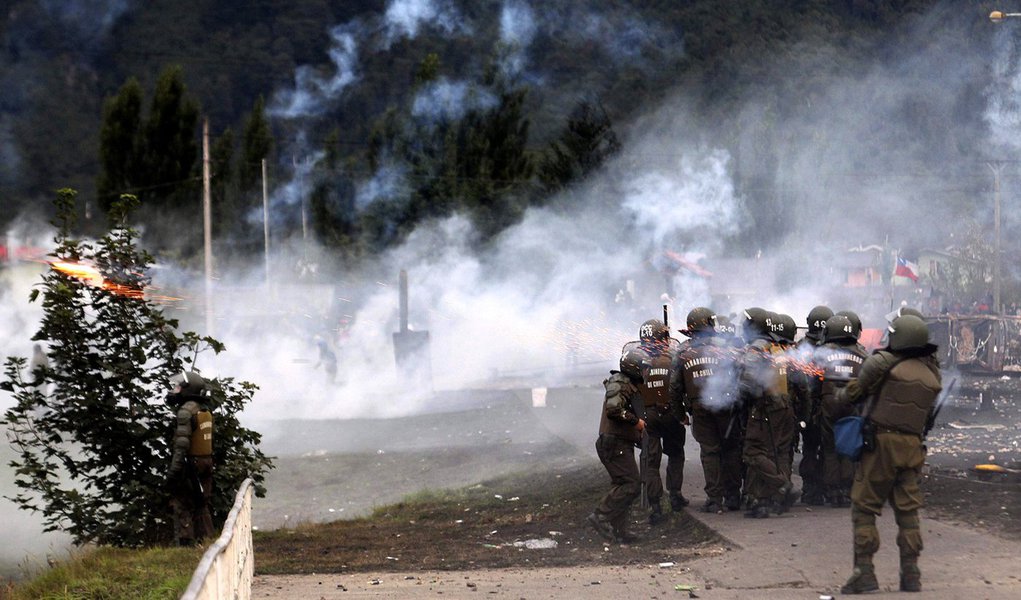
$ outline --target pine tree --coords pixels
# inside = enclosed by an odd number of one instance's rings
[[[42,512],[45,531],[65,530],[77,544],[92,543],[121,546],[143,546],[165,542],[172,536],[164,474],[169,465],[172,411],[162,403],[170,377],[184,369],[198,370],[197,359],[206,351],[218,353],[225,349],[219,341],[190,332],[178,333],[178,322],[164,315],[162,308],[146,296],[152,257],[136,247],[137,232],[125,225],[127,216],[138,200],[126,195],[110,207],[111,230],[94,244],[71,238],[75,192],[61,189],[58,196],[53,269],[45,274],[30,300],[42,300],[43,316],[34,340],[46,345],[49,364],[26,374],[24,358],[8,357],[1,387],[10,392],[17,403],[5,412],[0,424],[6,427],[17,456],[11,463],[19,492],[11,499],[23,509]],[[253,384],[225,378],[215,381],[212,401],[216,417],[214,519],[222,520],[229,510],[234,493],[245,477],[252,476],[261,496],[264,474],[273,464],[259,449],[260,434],[240,426],[237,416],[256,390]],[[60,264],[92,265],[99,275],[86,280],[56,268]]]
[[[576,106],[569,117],[568,122],[558,139],[551,142],[548,152],[539,167],[539,178],[548,192],[556,192],[566,187],[575,181],[583,179],[621,149],[622,145],[612,127],[612,123],[602,106],[585,101]]]
[[[136,78],[130,78],[115,97],[108,99],[104,107],[103,123],[100,135],[100,156],[101,172],[97,186],[100,205],[104,212],[108,212],[121,193],[126,193],[140,184],[141,137],[143,92]]]

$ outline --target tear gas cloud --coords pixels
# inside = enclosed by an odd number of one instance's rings
[[[458,33],[470,34],[470,27],[450,0],[390,0],[384,14],[384,28],[387,48],[394,42],[403,38],[416,38],[421,27],[430,26],[445,34]]]
[[[705,256],[708,264],[729,252],[725,244],[754,226],[773,226],[780,241],[763,256],[763,267],[795,273],[784,285],[719,295],[729,276],[720,270],[709,281],[681,269],[672,279],[678,317],[694,305],[710,305],[725,313],[753,304],[793,315],[800,323],[813,305],[841,301],[831,281],[833,251],[864,243],[884,243],[878,236],[894,234],[891,245],[938,243],[961,214],[937,200],[942,183],[875,177],[864,183],[848,175],[903,165],[922,156],[938,165],[939,151],[914,138],[903,116],[907,107],[919,105],[938,118],[953,119],[954,107],[975,79],[969,70],[984,62],[982,56],[954,56],[927,45],[935,19],[921,18],[887,62],[813,83],[803,106],[785,107],[781,135],[753,124],[757,117],[776,109],[750,97],[734,128],[743,164],[711,142],[720,131],[693,118],[683,89],[650,114],[617,128],[625,135],[626,149],[600,173],[567,194],[585,201],[557,203],[558,208],[534,209],[485,251],[476,251],[470,223],[461,216],[424,224],[401,246],[352,272],[321,273],[318,281],[330,289],[315,311],[299,303],[274,305],[273,296],[288,298],[286,293],[262,291],[261,272],[220,274],[220,285],[252,289],[267,317],[255,331],[218,306],[216,334],[228,343],[228,352],[216,361],[215,371],[253,380],[263,387],[251,411],[253,417],[277,416],[284,405],[289,416],[328,417],[405,414],[427,409],[428,385],[412,391],[401,386],[394,372],[391,334],[397,327],[396,271],[403,268],[411,274],[411,326],[430,332],[433,388],[473,385],[503,373],[528,372],[551,378],[570,350],[586,361],[611,366],[622,343],[633,338],[638,322],[658,314],[658,297],[669,285],[660,274],[636,313],[618,312],[612,297],[664,249]],[[290,93],[279,96],[277,117],[306,116],[345,90],[356,73],[357,36],[342,25],[333,30],[335,77],[319,77],[309,70]],[[790,221],[776,224],[749,223],[746,210],[759,191],[734,189],[735,170],[756,164],[753,154],[769,154],[775,163],[776,185],[791,201]],[[413,37],[422,23],[436,24],[454,14],[438,3],[391,2],[384,19],[399,34]],[[501,35],[525,46],[535,35],[534,7],[521,1],[504,4]],[[317,362],[312,336],[326,335],[339,352],[338,382],[328,386],[309,365]],[[989,89],[989,120],[1007,113],[1009,89]],[[298,175],[274,195],[293,199],[308,194]],[[398,177],[377,175],[359,185],[396,190]],[[320,316],[327,306],[341,306],[329,316],[348,320],[343,327]],[[366,401],[368,383],[386,402]],[[359,195],[359,208],[372,204],[372,191]],[[280,268],[293,258],[279,255],[274,263]],[[278,315],[295,315],[302,327]],[[996,43],[1015,43],[1006,36]]]

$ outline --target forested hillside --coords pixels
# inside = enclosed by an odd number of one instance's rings
[[[845,145],[848,140],[827,140],[834,81],[861,81],[860,93],[902,41],[916,35],[920,21],[930,30],[925,52],[979,54],[989,38],[986,8],[923,0],[865,0],[720,3],[712,0],[605,2],[490,0],[268,1],[127,0],[55,2],[16,0],[4,8],[0,72],[0,185],[5,223],[25,210],[46,212],[55,187],[80,188],[82,209],[97,228],[111,197],[135,192],[165,224],[199,196],[201,120],[208,119],[212,135],[217,227],[242,253],[261,239],[259,160],[265,157],[277,202],[306,208],[306,224],[323,244],[354,256],[394,244],[422,219],[465,211],[477,225],[481,243],[518,219],[526,207],[547,203],[617,152],[641,118],[670,99],[703,123],[687,141],[707,139],[730,152],[736,186],[746,198],[746,236],[734,241],[752,248],[769,243],[798,216],[798,193],[785,184],[785,147],[802,137]],[[861,149],[838,173],[891,169],[955,177],[946,159],[981,153],[986,69],[961,74],[957,91],[942,105],[921,88],[917,99],[897,100],[898,121],[887,131],[873,127]],[[195,250],[199,226],[162,232],[154,224],[148,232],[155,244],[187,255]],[[878,145],[910,145],[899,165],[872,151]],[[902,74],[906,85],[924,87],[933,74],[906,68]],[[298,209],[278,212],[280,229],[303,227]],[[882,103],[883,87],[866,92]]]

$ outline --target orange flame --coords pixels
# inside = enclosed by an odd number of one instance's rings
[[[67,275],[83,281],[92,286],[106,290],[120,296],[139,299],[145,297],[142,289],[113,282],[106,279],[94,266],[64,261],[50,261],[52,268]],[[149,297],[157,301],[170,302],[182,300],[179,298],[158,295]]]

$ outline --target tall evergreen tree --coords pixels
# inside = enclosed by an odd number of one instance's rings
[[[241,157],[239,168],[239,177],[240,189],[242,193],[250,193],[261,184],[261,160],[269,158],[273,143],[272,133],[265,112],[265,100],[260,96],[255,102],[252,110],[245,123],[243,131]]]
[[[139,171],[141,164],[143,91],[136,78],[130,78],[114,97],[108,99],[105,104],[100,135],[100,150],[99,154],[101,171],[97,185],[98,201],[104,212],[108,212],[121,193],[128,193],[138,186],[141,178]]]
[[[148,189],[142,191],[143,203],[173,206],[194,201],[194,191],[198,189],[195,181],[197,161],[199,155],[197,138],[199,117],[198,103],[188,96],[181,67],[172,65],[161,73],[156,84],[144,129],[143,150],[143,171]]]
[[[549,147],[539,166],[539,179],[547,192],[556,192],[576,181],[582,179],[599,167],[610,157],[620,150],[622,146],[603,107],[584,100],[572,110],[566,126],[557,139],[550,143]]]

